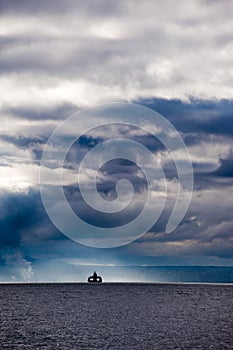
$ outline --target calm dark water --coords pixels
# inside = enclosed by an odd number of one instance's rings
[[[101,349],[157,349],[161,350],[174,349],[233,349],[233,285],[155,284],[116,284],[112,283],[96,285],[80,284],[60,284],[11,284],[0,285],[0,349]]]

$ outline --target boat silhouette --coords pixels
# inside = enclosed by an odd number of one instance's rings
[[[88,278],[88,282],[91,283],[101,283],[102,281],[102,277],[97,275],[96,270],[91,277],[90,275]]]

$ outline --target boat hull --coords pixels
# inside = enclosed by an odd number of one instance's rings
[[[88,283],[96,283],[94,284],[102,283],[102,278],[98,277],[96,278],[98,279],[94,280],[90,277],[88,279]]]

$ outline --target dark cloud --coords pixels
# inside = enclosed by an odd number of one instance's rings
[[[0,230],[1,234],[0,236],[1,244],[1,248],[5,246],[19,246],[21,243],[21,236],[23,231],[27,228],[34,225],[33,224],[38,207],[38,196],[35,197],[32,193],[26,195],[12,194],[2,194],[1,199],[1,211]],[[37,218],[36,223],[39,221]]]
[[[206,171],[202,172],[199,165],[198,166],[199,171],[195,174],[195,190],[199,191],[202,189],[206,189],[210,190],[217,189],[220,191],[224,189],[224,188],[228,188],[232,184],[233,170],[233,160],[232,153],[231,151],[228,157],[224,159],[220,158],[218,160],[219,165],[216,170],[210,172]],[[205,165],[203,165],[204,169]],[[195,172],[195,168],[194,166],[194,170]]]
[[[158,139],[157,139],[151,134],[137,135],[138,131],[140,134],[140,129],[133,126],[127,126],[127,130],[125,130],[125,126],[120,124],[113,124],[109,126],[100,126],[89,131],[85,134],[81,135],[75,143],[72,146],[66,156],[64,166],[70,168],[77,168],[77,163],[81,163],[80,162],[86,154],[89,151],[97,145],[111,138],[126,138],[137,142],[145,146],[149,150],[155,153],[166,150],[165,148]],[[115,163],[113,162],[109,163],[108,170],[111,174],[110,168],[113,167],[113,172],[117,165],[120,171],[120,164],[124,163],[123,171],[126,171],[127,167],[125,166],[128,164],[126,160],[122,160]],[[112,130],[113,125],[116,127],[116,130]]]
[[[109,15],[117,12],[115,11],[120,10],[120,6],[116,2],[112,0],[102,0],[97,3],[88,0],[84,2],[78,2],[74,0],[67,2],[63,0],[50,0],[45,3],[34,0],[24,0],[20,1],[14,0],[13,1],[1,0],[0,3],[0,12],[7,13],[16,13],[14,12],[25,14],[25,13],[30,14],[40,13],[49,14],[60,14],[65,15],[71,11],[78,11],[83,16],[87,15],[91,12],[96,17],[100,16]]]
[[[232,34],[231,4],[212,2],[208,6],[202,1],[180,1],[178,5],[170,0],[167,7],[157,1],[138,2],[112,1],[103,0],[98,2],[88,1],[76,1],[52,0],[44,2],[32,1],[9,1],[1,0],[0,5],[2,32],[2,48],[0,62],[0,68],[11,81],[5,88],[1,99],[10,106],[7,96],[14,90],[21,106],[25,103],[24,95],[18,93],[19,86],[26,91],[31,103],[38,104],[38,99],[54,105],[59,101],[85,105],[113,100],[133,100],[150,97],[162,97],[187,99],[193,96],[197,98],[232,98],[231,50]],[[17,75],[11,80],[13,73]]]
[[[22,136],[16,137],[7,135],[3,135],[2,134],[1,139],[8,143],[10,143],[14,145],[19,148],[26,149],[30,149],[40,145],[46,144],[47,140],[47,138],[41,139],[43,138],[33,137],[26,137]]]
[[[233,133],[233,100],[210,100],[192,99],[188,102],[184,102],[180,100],[166,99],[154,99],[150,100],[139,100],[140,103],[155,110],[163,115],[171,121],[172,123],[179,131],[184,133],[184,138],[187,144],[190,144],[198,142],[208,135],[224,135],[232,137]]]
[[[35,137],[33,138],[25,137],[21,136],[17,137],[5,135],[1,135],[0,138],[6,142],[15,146],[23,150],[28,150],[31,152],[33,159],[40,160],[42,155],[44,145],[45,145],[48,139],[49,138],[43,138],[45,139]]]
[[[93,225],[101,227],[116,227],[124,225],[131,221],[138,216],[143,208],[143,203],[135,205],[135,195],[142,193],[146,193],[147,189],[147,182],[145,176],[137,165],[127,160],[118,158],[119,159],[112,160],[104,164],[99,170],[99,179],[97,178],[97,185],[96,187],[99,194],[104,200],[111,202],[117,198],[116,186],[119,180],[126,179],[133,185],[134,193],[134,197],[129,205],[124,209],[116,213],[104,213],[96,210],[87,205],[85,201],[84,201],[77,185],[65,187],[65,192],[67,200],[76,214],[85,221]],[[101,174],[105,175],[106,179],[101,180]]]
[[[42,241],[47,241],[57,239],[61,236],[51,224],[43,207],[39,192],[34,190],[30,190],[26,193],[9,193],[5,192],[1,194],[1,201],[0,208],[1,212],[0,219],[0,249],[3,250],[7,248],[19,248],[25,244],[25,242],[33,242],[37,244]]]
[[[43,106],[35,108],[25,107],[14,107],[2,109],[2,114],[6,113],[14,116],[21,119],[35,121],[54,121],[59,120],[57,121],[63,120],[67,118],[78,111],[79,109],[78,107],[70,103],[63,103],[61,104],[52,108],[47,107],[47,108]]]
[[[0,0],[1,45],[0,70],[1,101],[0,112],[1,123],[0,182],[5,192],[1,195],[0,212],[0,242],[2,253],[1,264],[6,264],[13,269],[17,263],[21,264],[23,274],[30,277],[32,264],[38,261],[46,263],[50,260],[66,257],[76,257],[92,263],[99,259],[105,263],[112,261],[131,263],[192,263],[192,257],[199,257],[203,263],[221,261],[232,258],[232,195],[233,157],[230,151],[233,145],[232,52],[232,5],[227,1],[180,1],[177,5],[170,1],[167,7],[156,1],[143,2],[103,0],[99,1],[51,0],[45,2],[34,0]],[[191,154],[194,171],[194,194],[189,211],[175,232],[169,235],[163,233],[174,203],[174,198],[167,200],[164,212],[149,233],[130,246],[111,250],[107,253],[78,245],[59,233],[49,220],[42,204],[36,179],[30,189],[24,193],[17,189],[25,172],[38,172],[37,165],[32,169],[21,166],[38,164],[48,138],[59,123],[84,106],[112,100],[133,101],[149,107],[165,116],[180,132]],[[68,152],[65,163],[66,170],[76,172],[83,157],[93,148],[110,137],[127,137],[145,146],[161,159],[168,184],[175,187],[177,173],[174,163],[162,144],[151,135],[140,133],[133,127],[96,128],[81,136]],[[107,163],[100,168],[97,189],[105,200],[113,200],[117,197],[116,184],[120,179],[126,178],[133,184],[136,196],[147,189],[145,177],[135,164],[121,158]],[[77,187],[69,185],[64,188],[66,196],[73,210],[86,221],[98,226],[109,227],[122,225],[133,219],[142,209],[141,205],[128,206],[126,211],[112,215],[99,213],[85,204]]]
[[[233,176],[233,154],[232,152],[228,159],[220,159],[220,165],[218,169],[212,173],[212,175],[217,176],[223,177],[227,177],[232,178]]]

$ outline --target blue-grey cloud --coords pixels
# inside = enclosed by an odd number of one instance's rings
[[[233,176],[233,159],[232,152],[228,159],[220,159],[220,165],[218,169],[212,173],[212,175],[217,176],[223,177],[227,177],[232,178]]]
[[[110,262],[131,264],[140,263],[150,264],[170,262],[192,263],[200,260],[204,263],[232,263],[232,188],[233,150],[232,39],[232,4],[228,1],[181,1],[177,4],[169,0],[166,9],[159,1],[135,2],[103,0],[98,2],[53,0],[42,2],[34,0],[12,1],[0,0],[0,92],[1,96],[0,111],[1,124],[0,137],[0,188],[1,192],[0,239],[0,262],[12,270],[20,262],[22,276],[30,276],[32,265],[45,263],[65,258],[77,258],[80,263],[101,261],[106,264]],[[52,225],[43,207],[38,190],[39,161],[47,140],[56,127],[61,122],[84,106],[113,100],[133,101],[149,107],[164,115],[181,134],[191,155],[194,171],[194,192],[190,208],[186,216],[175,232],[169,235],[164,234],[167,219],[174,203],[172,199],[166,202],[165,210],[156,225],[144,236],[131,246],[105,251],[82,247],[69,240]],[[134,127],[119,127],[112,128],[104,127],[92,130],[79,138],[67,155],[64,168],[69,172],[77,173],[82,158],[94,147],[110,137],[126,137],[145,145],[156,157],[160,157],[168,184],[173,194],[177,175],[174,164],[163,145],[151,135],[139,133]],[[135,193],[139,194],[146,190],[145,178],[136,165],[121,159],[106,163],[99,171],[98,191],[101,196],[109,200],[116,198],[116,184],[119,179],[126,178],[133,184]],[[86,205],[76,184],[67,183],[63,188],[73,210],[89,223],[106,227],[125,224],[142,210],[141,205],[129,206],[119,217],[115,214],[105,215],[97,212]]]
[[[197,142],[207,135],[220,135],[233,136],[233,126],[232,122],[233,114],[233,99],[223,100],[214,100],[192,99],[188,102],[180,101],[182,100],[166,99],[147,99],[145,100],[140,100],[141,103],[157,111],[168,118],[179,131],[184,133],[184,138],[187,143],[191,143],[193,138]]]
[[[217,2],[191,1],[189,5],[183,0],[176,4],[170,1],[167,8],[158,1],[137,2],[131,1],[126,3],[122,1],[117,2],[102,0],[96,5],[91,1],[80,2],[72,1],[67,2],[50,0],[45,3],[30,1],[17,2],[1,1],[1,37],[2,49],[0,61],[0,69],[4,73],[1,77],[1,82],[4,86],[2,97],[3,103],[9,106],[8,96],[10,92],[15,92],[15,103],[21,106],[25,104],[25,95],[34,106],[50,104],[55,108],[60,101],[78,105],[85,105],[119,99],[133,100],[143,98],[156,97],[188,99],[194,96],[198,98],[232,98],[232,72],[231,68],[232,46],[232,24],[231,15],[232,5],[228,2]],[[8,84],[4,84],[7,77]]]

